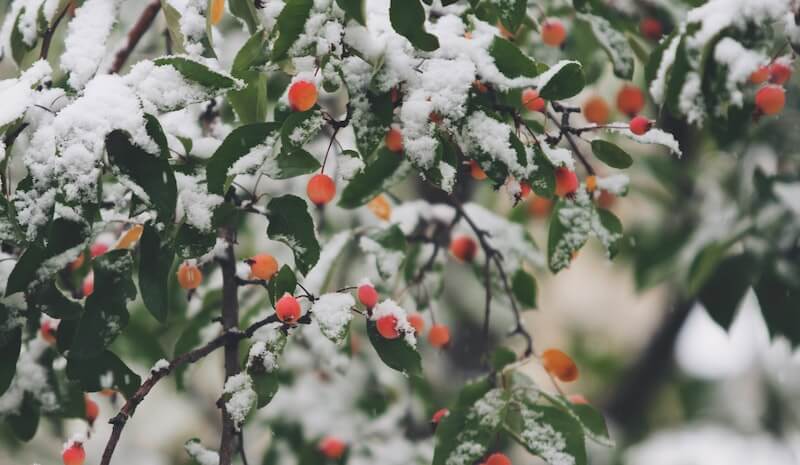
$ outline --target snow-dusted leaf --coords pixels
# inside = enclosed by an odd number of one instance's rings
[[[490,54],[494,60],[498,70],[504,75],[509,78],[526,77],[536,77],[541,71],[543,67],[526,55],[520,50],[518,46],[509,41],[499,37],[495,37],[489,49]]]
[[[425,31],[425,23],[426,15],[423,7],[419,0],[391,0],[390,11],[390,19],[392,26],[397,33],[405,37],[417,48],[424,51],[435,51],[439,46],[439,42],[437,37]]]
[[[279,15],[276,22],[277,26],[278,36],[274,43],[270,59],[273,63],[286,59],[288,51],[303,31],[310,14],[313,4],[313,0],[288,0]]]
[[[253,148],[262,143],[275,131],[279,131],[280,125],[276,123],[255,123],[238,127],[231,132],[213,154],[207,165],[207,175],[208,191],[213,194],[222,195],[226,191],[230,181],[228,174],[230,168],[241,158],[249,153]]]
[[[325,336],[336,344],[341,344],[347,335],[350,322],[353,316],[352,308],[355,306],[355,300],[350,293],[327,293],[320,296],[313,304],[311,310],[314,319]]]
[[[588,24],[597,41],[605,51],[612,63],[614,74],[621,79],[629,80],[632,78],[634,70],[634,56],[629,44],[623,33],[614,28],[609,21],[602,17],[587,13],[578,13],[576,18]]]
[[[525,401],[517,402],[520,423],[518,427],[507,425],[505,426],[516,433],[512,436],[531,453],[540,457],[550,465],[587,465],[586,449],[583,428],[576,418],[558,408],[554,407],[533,404]]]
[[[34,286],[28,289],[26,293],[26,300],[30,309],[34,309],[42,312],[53,318],[64,320],[70,320],[79,318],[83,310],[81,303],[65,295],[57,286],[54,279],[50,279],[39,285]]]
[[[670,150],[671,152],[679,157],[682,156],[682,152],[677,141],[673,135],[660,129],[652,128],[649,131],[642,135],[633,134],[628,128],[620,129],[613,128],[609,130],[614,133],[620,134],[636,142],[643,144],[655,144],[664,146]]]
[[[402,155],[382,147],[378,152],[376,157],[368,163],[364,170],[355,175],[342,192],[339,202],[339,206],[350,209],[358,207],[367,203],[379,194],[404,178],[408,171],[408,164],[404,163],[405,159]]]
[[[109,350],[105,350],[95,356],[85,359],[68,357],[67,374],[70,379],[79,381],[82,389],[86,392],[96,392],[105,389],[111,389],[121,392],[126,398],[130,398],[141,384],[141,378],[126,365],[119,357]]]
[[[294,195],[285,195],[280,197],[273,198],[267,205],[267,215],[269,222],[267,233],[270,239],[283,242],[291,248],[295,258],[295,265],[302,274],[306,274],[318,261],[320,253],[320,247],[317,239],[313,220],[308,212],[306,201]]]
[[[389,279],[401,270],[402,263],[405,257],[406,245],[406,239],[401,229],[395,224],[376,233],[362,236],[359,242],[361,249],[367,254],[372,255],[379,273],[383,279]]]
[[[177,256],[182,259],[186,259],[198,257],[206,254],[214,247],[216,240],[216,230],[202,231],[189,224],[185,223],[180,226],[175,237],[175,251]]]
[[[165,65],[170,65],[176,69],[188,80],[206,88],[218,91],[224,91],[240,87],[241,83],[226,73],[213,70],[204,64],[200,62],[185,56],[166,56],[154,60],[155,64],[160,66]]]
[[[504,0],[500,1],[494,2],[494,6],[498,15],[500,22],[506,29],[515,34],[526,18],[527,0]]]
[[[555,405],[574,417],[582,427],[586,438],[606,447],[614,447],[615,443],[610,437],[606,422],[601,412],[589,404],[575,403],[560,395],[552,394],[540,390],[540,393]]]
[[[281,133],[282,150],[286,150],[301,147],[307,143],[316,136],[324,124],[324,120],[320,109],[315,107],[305,112],[292,112],[283,122],[280,133]]]
[[[336,0],[337,5],[344,10],[348,17],[365,26],[366,26],[365,8],[364,4],[366,0]]]
[[[568,98],[576,95],[583,89],[585,82],[581,64],[575,61],[562,60],[555,64],[550,68],[538,76],[539,95],[546,100],[559,100]]]
[[[407,375],[414,376],[422,375],[421,358],[417,350],[408,343],[404,337],[400,337],[395,339],[387,339],[379,334],[374,320],[367,320],[367,331],[369,339],[382,361],[388,366]]]
[[[614,168],[623,169],[630,167],[632,165],[633,161],[632,157],[626,152],[616,145],[607,141],[600,139],[596,139],[591,142],[592,151],[596,157],[607,165]]]

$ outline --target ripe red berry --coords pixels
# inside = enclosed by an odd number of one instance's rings
[[[388,149],[393,152],[402,152],[403,146],[402,133],[398,129],[392,128],[386,133],[385,140],[385,144]]]
[[[485,172],[475,160],[470,160],[470,173],[473,179],[477,181],[481,181],[486,179],[487,175]]]
[[[84,396],[85,404],[85,418],[91,427],[98,416],[99,412],[98,404],[91,399],[86,395]]]
[[[617,97],[617,106],[619,111],[631,117],[641,112],[645,104],[645,100],[643,92],[637,87],[626,83],[619,91]]]
[[[754,84],[760,84],[766,81],[770,76],[770,70],[769,66],[762,66],[752,73],[749,78],[749,81]]]
[[[637,135],[642,135],[646,133],[651,129],[652,125],[652,121],[644,117],[640,116],[636,116],[631,120],[629,124],[629,128],[631,132]]]
[[[288,98],[290,106],[294,111],[304,112],[312,108],[317,103],[317,90],[314,83],[304,80],[300,80],[293,83],[290,87],[288,93]]]
[[[83,448],[82,443],[77,442],[73,442],[64,449],[62,453],[62,458],[65,465],[83,465],[85,458],[85,452]]]
[[[770,85],[760,88],[755,96],[755,104],[760,112],[766,115],[773,115],[779,113],[783,108],[785,104],[785,93],[783,88],[775,85]]]
[[[399,337],[400,333],[397,328],[398,319],[393,315],[386,315],[377,319],[376,324],[376,328],[379,334],[386,339],[395,339]]]
[[[336,192],[336,187],[334,181],[328,176],[324,174],[315,174],[309,181],[307,187],[307,194],[310,200],[315,204],[319,206],[325,205],[332,200]]]
[[[440,324],[433,324],[428,334],[428,341],[433,347],[440,348],[444,348],[449,344],[450,340],[450,333],[449,329],[446,325]]]
[[[409,323],[414,329],[415,333],[419,334],[423,332],[425,324],[423,317],[418,313],[413,313],[415,314],[408,315],[407,319]]]
[[[278,262],[271,254],[258,254],[247,261],[251,269],[251,276],[256,279],[261,280],[270,280],[278,272]]]
[[[365,307],[369,309],[373,308],[377,304],[379,296],[377,292],[373,286],[369,284],[364,284],[359,286],[357,291],[358,299]]]
[[[646,17],[641,20],[639,24],[639,28],[642,35],[646,38],[653,41],[658,40],[662,36],[663,32],[663,28],[661,23],[658,19],[650,17]]]
[[[82,285],[82,292],[84,297],[90,296],[93,292],[94,281],[93,277],[93,273],[90,272],[84,279]]]
[[[333,436],[325,436],[320,442],[318,446],[321,453],[327,458],[333,460],[337,460],[342,457],[346,449],[346,444],[341,440]]]
[[[579,184],[578,178],[575,172],[565,167],[560,167],[555,170],[556,184],[555,192],[557,196],[564,197],[577,191]]]
[[[590,403],[589,402],[586,398],[586,397],[580,394],[572,394],[568,396],[568,400],[573,404],[582,405],[587,405]]]
[[[776,84],[781,85],[790,79],[792,73],[792,69],[784,63],[778,62],[774,62],[769,66],[770,82]]]
[[[56,332],[55,334],[56,327],[54,323],[50,320],[46,320],[41,323],[40,328],[40,334],[43,340],[50,344],[54,344],[56,341]]]
[[[534,89],[530,88],[526,88],[522,93],[521,97],[521,101],[523,106],[530,111],[543,111],[546,105],[546,101],[540,97],[538,91]]]
[[[521,182],[520,183],[520,198],[524,199],[525,198],[531,193],[531,187],[527,182],[523,181]]]
[[[477,245],[474,239],[468,236],[458,236],[451,241],[450,246],[450,251],[452,255],[462,262],[471,262],[474,258],[477,252]]]
[[[194,263],[184,262],[180,266],[177,272],[177,279],[181,288],[188,290],[196,289],[203,282],[203,276],[201,271]]]
[[[107,244],[101,243],[94,243],[90,248],[90,253],[92,257],[93,258],[97,257],[103,254],[108,251],[109,248]]]
[[[300,305],[296,298],[288,293],[286,293],[276,302],[276,314],[279,320],[285,323],[293,324],[299,319],[301,310]]]
[[[447,408],[443,408],[438,410],[432,415],[431,422],[434,424],[438,424],[443,418],[449,414],[449,410]]]
[[[597,96],[593,96],[586,100],[582,110],[585,118],[588,122],[600,125],[606,124],[608,122],[609,118],[610,109],[604,98]]]
[[[529,203],[528,207],[528,211],[532,216],[537,218],[546,217],[550,213],[552,206],[553,201],[547,198],[536,195]]]
[[[570,382],[578,379],[578,368],[572,359],[566,354],[560,350],[556,349],[546,349],[542,355],[542,363],[545,370],[556,378],[564,382]]]
[[[494,453],[487,458],[485,465],[511,465],[511,461],[505,454],[499,453]]]
[[[547,45],[555,47],[559,47],[566,40],[566,30],[563,24],[559,19],[549,18],[541,23],[541,33],[542,41]]]

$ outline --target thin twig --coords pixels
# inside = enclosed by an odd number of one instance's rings
[[[161,0],[154,0],[147,5],[134,25],[127,35],[127,41],[124,47],[117,52],[112,65],[109,70],[109,73],[114,74],[118,73],[122,68],[144,34],[150,27],[161,8]]]
[[[44,32],[43,37],[42,45],[40,53],[40,59],[47,59],[52,39],[59,24],[66,14],[72,2],[68,2],[61,11],[55,19],[52,25]]]
[[[563,119],[561,123],[553,113],[548,111],[546,114],[547,118],[549,119],[559,128],[560,134],[564,136],[575,153],[589,174],[594,176],[595,171],[591,165],[581,152],[568,129],[569,129],[568,122],[565,125]],[[568,112],[563,115],[568,117]]]

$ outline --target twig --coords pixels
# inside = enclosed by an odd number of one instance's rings
[[[55,19],[52,25],[44,32],[43,37],[42,45],[40,53],[40,59],[47,59],[49,51],[53,36],[59,24],[68,11],[70,6],[72,2],[68,2],[61,11]]]
[[[568,118],[569,113],[563,113],[562,122],[559,122],[555,115],[551,111],[546,113],[547,118],[549,119],[559,128],[560,134],[564,136],[575,153],[589,174],[594,176],[595,172],[594,169],[581,152],[569,131]]]
[[[227,245],[224,258],[218,259],[221,268],[223,280],[222,323],[225,331],[235,330],[238,325],[239,312],[238,289],[235,254],[233,247],[233,236],[235,232],[229,227],[226,231]],[[220,465],[230,465],[235,451],[236,429],[234,421],[223,402],[221,406],[222,414],[222,431],[219,450]],[[238,340],[230,340],[224,346],[224,361],[226,381],[240,372],[238,356]]]
[[[154,0],[145,7],[137,21],[127,35],[127,42],[125,46],[116,53],[113,63],[108,72],[114,74],[120,71],[140,40],[144,34],[150,27],[161,8],[161,0]]]

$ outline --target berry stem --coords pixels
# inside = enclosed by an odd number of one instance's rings
[[[557,112],[561,107],[564,111],[560,122],[554,113],[548,111],[546,115],[560,130],[559,140],[561,136],[565,137],[567,141],[586,170],[589,175],[595,175],[595,170],[584,156],[578,147],[570,132],[569,117],[569,108],[565,108],[554,104],[553,107]]]

